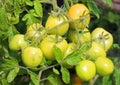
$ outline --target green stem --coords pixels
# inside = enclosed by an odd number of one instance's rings
[[[70,7],[68,1],[69,0],[64,0],[64,2],[66,6],[67,9],[71,8]]]
[[[58,9],[57,0],[52,0],[53,9],[54,11],[58,11]]]
[[[94,78],[89,81],[89,85],[94,85],[94,84],[98,78],[99,76],[100,75],[96,75]]]
[[[41,3],[46,3],[51,4],[53,3],[49,0],[37,0]]]

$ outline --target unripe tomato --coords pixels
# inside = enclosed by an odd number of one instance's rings
[[[69,27],[69,23],[66,21],[69,20],[65,17],[67,16],[61,15],[56,16],[50,15],[47,20],[45,26],[47,30],[48,28],[48,33],[51,34],[57,34],[58,32],[59,35],[63,35],[68,31]]]
[[[98,27],[94,29],[91,34],[92,35],[92,39],[93,39],[104,47],[105,50],[108,51],[112,45],[113,43],[113,38],[112,34],[103,28],[99,27]]]
[[[42,60],[43,56],[43,54],[40,48],[36,47],[33,47],[30,46],[26,47],[26,48],[22,50],[22,55],[21,53],[23,63],[27,66],[29,67],[33,67],[31,68],[39,66]]]
[[[40,40],[44,38],[46,30],[45,32],[45,30],[43,26],[39,23],[34,23],[30,25],[27,27],[27,29],[26,34],[25,34],[28,39],[32,40],[39,39]]]
[[[75,68],[76,72],[76,73],[80,79],[84,81],[88,81],[92,79],[95,75],[96,73],[96,69],[95,65],[92,61],[88,60],[83,60],[81,61],[77,64]]]
[[[82,29],[86,27],[86,25],[87,27],[90,21],[90,13],[87,7],[83,4],[77,4],[79,3],[75,4],[69,8],[71,9],[68,10],[68,14],[70,18],[74,20],[74,24],[72,21],[70,24],[70,28],[71,28],[75,29],[75,25],[78,29]]]
[[[96,68],[97,73],[101,76],[105,76],[109,75],[113,72],[114,68],[114,64],[113,64],[112,60],[108,59],[110,58],[104,57],[101,57],[97,58],[95,62]]]
[[[91,37],[91,35],[88,29],[86,28],[82,30],[79,30],[78,34],[76,30],[69,30],[68,33],[68,40],[71,42],[78,43],[78,40],[81,44],[87,41],[90,41]]]
[[[95,59],[99,57],[106,57],[106,52],[102,46],[96,42],[92,41],[91,44],[90,48],[87,50],[85,54],[90,57],[90,58]]]
[[[56,35],[49,35],[47,36],[41,41],[40,46],[41,49],[46,58],[46,59],[55,60],[55,58],[53,50],[54,45],[56,45],[59,49],[60,47],[61,52],[64,53],[66,50],[68,46],[68,45],[67,41],[60,36],[56,37]],[[64,55],[65,54],[63,54],[63,55]]]
[[[26,47],[28,45],[27,42],[27,40],[26,42],[23,34],[16,34],[16,36],[15,34],[11,40],[10,40],[9,44],[9,48],[14,51],[16,51]]]

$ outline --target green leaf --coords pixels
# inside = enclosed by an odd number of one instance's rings
[[[69,65],[76,65],[80,60],[80,52],[81,51],[77,50],[75,51],[66,57],[64,61],[65,62]]]
[[[26,5],[31,6],[33,6],[33,1],[29,0],[25,0]]]
[[[43,15],[43,11],[41,3],[37,0],[35,0],[34,3],[34,7],[36,14],[40,17],[44,16]]]
[[[58,63],[60,63],[62,59],[62,55],[63,57],[61,50],[56,46],[54,46],[53,49],[55,57]]]
[[[37,74],[31,71],[27,72],[30,74],[30,78],[35,85],[39,85],[39,81],[38,76]]]
[[[15,58],[11,57],[10,57],[6,59],[2,59],[0,63],[1,63],[0,68],[1,70],[6,71],[12,69],[16,67],[18,67],[18,65],[19,65],[17,60]]]
[[[61,65],[61,70],[60,70],[62,74],[62,79],[66,84],[70,83],[70,74],[68,69],[62,66]]]
[[[106,76],[105,75],[102,79],[102,85],[112,85],[112,80],[110,79],[110,75]]]
[[[54,74],[50,74],[47,79],[48,79],[51,85],[60,85],[59,82],[59,76],[58,76]]]
[[[33,14],[26,14],[22,19],[23,21],[27,21],[26,24],[27,25],[31,25],[29,24],[40,22],[40,20],[32,15]]]
[[[11,72],[8,73],[7,80],[10,84],[15,78],[16,77],[18,72],[19,72],[19,68],[17,67],[15,68],[9,71]]]
[[[8,21],[6,13],[7,15],[6,10],[3,6],[1,9],[0,7],[0,30],[5,31],[7,30],[9,26],[8,25]]]
[[[88,7],[91,12],[93,12],[93,14],[95,14],[97,18],[101,17],[99,15],[100,12],[95,2],[93,1],[95,0],[90,0],[87,4]]]
[[[120,83],[120,68],[117,68],[115,67],[114,75],[115,79],[115,85],[119,85]]]
[[[59,69],[53,68],[53,72],[58,75],[60,74],[58,70]]]
[[[110,7],[114,6],[113,5],[113,4],[112,0],[101,0]]]

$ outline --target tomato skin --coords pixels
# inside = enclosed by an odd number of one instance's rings
[[[108,59],[110,58],[104,57],[100,57],[98,58],[97,58],[95,62],[97,73],[101,76],[105,76],[109,75],[113,72],[114,68],[114,64],[113,64],[112,60]]]
[[[96,73],[96,69],[95,65],[92,61],[88,60],[83,60],[81,61],[77,64],[75,68],[76,72],[76,73],[80,79],[84,81],[88,81],[92,79],[95,75]]]
[[[75,26],[76,25],[78,29],[82,29],[86,27],[90,22],[90,13],[87,7],[83,4],[73,4],[75,5],[71,6],[68,12],[68,16],[69,15],[71,19],[75,20],[74,24],[75,23],[76,24],[74,25],[72,21],[70,24],[70,28],[75,29]]]
[[[65,17],[67,16],[62,15],[56,16],[50,15],[47,20],[45,26],[46,30],[47,28],[49,32],[47,33],[52,34],[57,34],[57,33],[62,36],[63,35],[68,31],[69,27],[69,23],[65,21],[69,20]],[[62,23],[63,23],[63,24],[62,25]]]
[[[54,35],[49,35],[47,36],[41,41],[40,46],[41,49],[46,58],[47,59],[51,60],[55,60],[55,58],[53,50],[54,45],[56,45],[59,49],[60,47],[61,52],[64,53],[66,50],[68,45],[67,41],[60,36],[58,36],[58,40],[56,43],[56,36]],[[64,55],[65,54],[63,54],[63,55]]]
[[[16,34],[16,36],[15,34],[11,40],[10,40],[9,44],[9,48],[14,51],[16,51],[21,50],[21,49],[26,47],[27,46],[28,46],[27,40],[26,42],[23,34]]]
[[[112,45],[113,43],[113,38],[112,34],[108,32],[108,31],[103,28],[99,27],[98,27],[94,29],[91,34],[92,35],[92,39],[93,39],[104,47],[105,50],[108,51]]]
[[[86,51],[86,55],[93,59],[95,59],[99,57],[106,57],[106,52],[102,46],[96,42],[92,41],[91,43],[91,47]]]
[[[22,50],[22,55],[21,53],[23,63],[27,66],[30,67],[38,67],[36,66],[40,65],[41,62],[43,57],[43,54],[40,48],[36,47],[29,46],[27,47],[26,48]]]
[[[91,35],[88,29],[86,28],[82,30],[81,31],[80,29],[78,34],[76,30],[69,30],[68,33],[68,40],[71,42],[78,43],[78,38],[79,40],[79,41],[81,44],[87,41],[90,41],[91,39]]]
[[[72,81],[73,79],[72,85],[82,85],[82,81],[75,73],[72,77]]]

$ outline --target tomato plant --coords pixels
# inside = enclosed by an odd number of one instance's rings
[[[113,38],[115,34],[114,29],[118,29],[119,25],[120,19],[118,14],[117,18],[113,17],[115,13],[110,13],[105,12],[103,17],[102,14],[101,7],[96,4],[98,0],[92,0],[88,1],[84,0],[13,0],[1,0],[0,3],[0,85],[69,85],[73,84],[74,85],[78,84],[87,85],[98,85],[102,83],[102,85],[110,85],[114,84],[118,85],[120,84],[119,80],[120,78],[119,59],[116,59],[116,56],[112,57],[108,52],[117,53],[112,50],[120,48],[120,46],[115,44],[120,40],[113,42]],[[104,0],[105,3],[110,5],[111,0]],[[110,28],[105,26],[109,21],[113,26],[110,25]],[[115,36],[114,40],[120,39],[118,35],[118,37]],[[101,19],[110,19],[107,22]],[[102,22],[104,25],[100,26]],[[76,76],[72,76],[73,73]],[[119,29],[117,33],[119,34]],[[95,28],[95,30],[91,30]],[[112,7],[111,10],[112,12]]]

